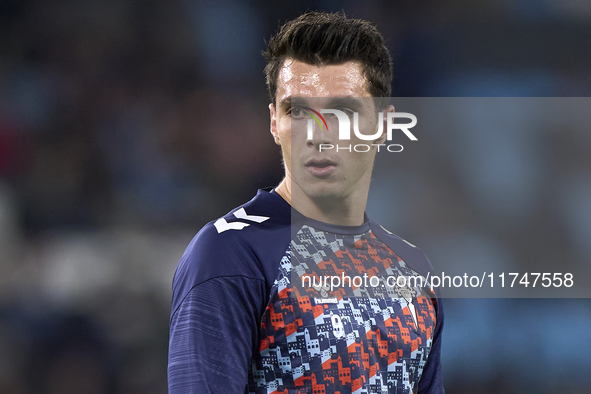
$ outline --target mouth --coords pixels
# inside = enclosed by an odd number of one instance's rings
[[[336,163],[330,160],[326,159],[313,159],[308,161],[305,165],[308,172],[314,176],[319,177],[325,177],[331,175],[335,171],[337,167]]]

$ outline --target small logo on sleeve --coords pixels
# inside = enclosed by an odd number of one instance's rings
[[[213,224],[217,230],[219,234],[227,230],[241,230],[251,224],[245,223],[240,221],[232,222],[227,222],[224,218],[220,218]],[[243,207],[234,212],[234,216],[239,219],[251,221],[258,223],[261,223],[269,219],[270,217],[261,216],[253,215],[248,215]]]

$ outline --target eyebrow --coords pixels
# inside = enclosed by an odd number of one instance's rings
[[[324,107],[328,109],[343,107],[347,107],[354,110],[358,110],[363,108],[363,102],[359,98],[353,97],[335,97],[330,99],[328,103]],[[292,96],[288,96],[283,99],[279,102],[279,108],[288,108],[292,106]],[[302,105],[309,106],[309,105],[305,97],[295,97],[294,100],[298,105]]]
[[[333,108],[346,107],[357,111],[363,108],[363,102],[359,98],[353,97],[335,97],[330,100],[327,104],[327,108]]]
[[[289,96],[283,99],[279,102],[279,108],[287,108],[291,107],[291,96]]]

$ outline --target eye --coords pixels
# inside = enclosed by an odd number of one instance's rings
[[[292,118],[300,118],[304,116],[305,115],[303,110],[301,108],[297,107],[292,107],[291,109],[290,107],[289,113]]]

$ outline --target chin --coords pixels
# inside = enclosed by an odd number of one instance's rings
[[[340,200],[344,198],[342,190],[336,185],[332,184],[320,184],[318,185],[310,185],[307,187],[303,188],[303,192],[305,193],[307,197],[313,200],[325,201],[328,200]]]
[[[345,188],[342,181],[339,179],[322,179],[303,177],[303,179],[292,180],[293,184],[297,184],[296,188],[292,188],[292,198],[297,199],[298,197],[298,193],[302,193],[301,197],[305,196],[305,199],[309,199],[319,201],[328,200],[328,201],[332,200],[337,201],[344,199],[346,196]]]

